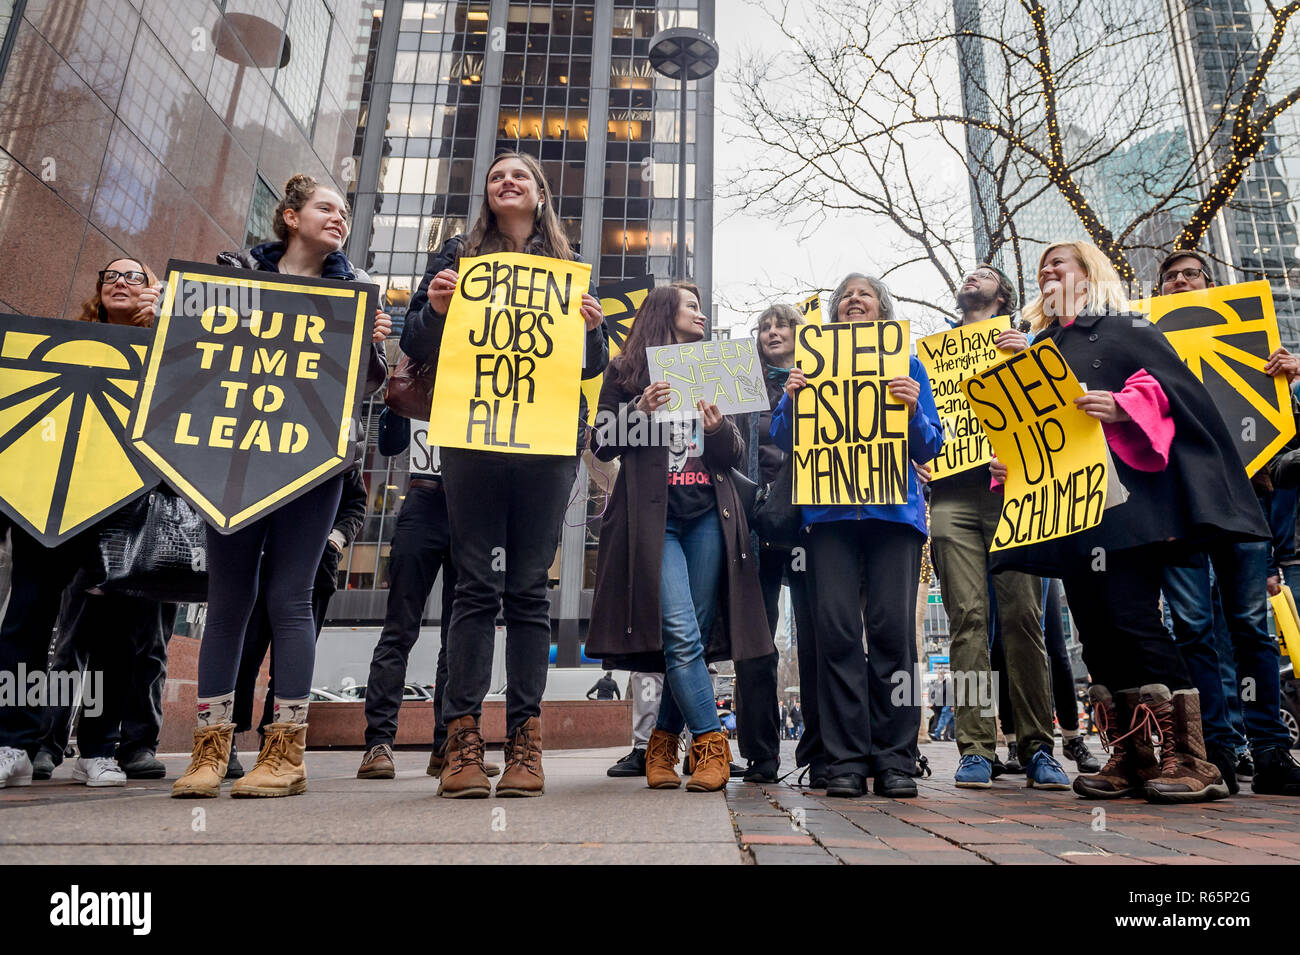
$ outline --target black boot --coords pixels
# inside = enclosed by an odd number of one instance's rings
[[[1008,757],[1004,764],[1004,769],[1007,774],[1023,774],[1024,770],[1023,766],[1019,761],[1017,757],[1016,743],[1013,741],[1008,742]]]
[[[1219,770],[1229,790],[1229,795],[1237,795],[1240,790],[1240,784],[1236,775],[1237,759],[1234,752],[1213,744],[1206,743],[1207,757]]]
[[[1080,773],[1096,773],[1100,771],[1100,764],[1090,752],[1082,736],[1073,736],[1063,744],[1063,753],[1066,757],[1075,762]]]
[[[1280,746],[1258,750],[1254,753],[1255,761],[1255,770],[1251,783],[1251,790],[1257,794],[1300,796],[1300,767],[1289,751]]]

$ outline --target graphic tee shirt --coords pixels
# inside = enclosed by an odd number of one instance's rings
[[[703,428],[697,419],[680,422],[672,422],[669,427],[668,516],[682,521],[695,519],[717,505],[710,474],[702,460]]]

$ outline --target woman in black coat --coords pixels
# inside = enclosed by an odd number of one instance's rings
[[[605,658],[605,666],[666,673],[656,726],[646,749],[646,778],[651,788],[675,788],[681,782],[675,771],[679,737],[684,726],[692,734],[690,791],[712,791],[726,786],[731,752],[719,722],[707,660],[728,658],[741,661],[772,653],[771,640],[764,617],[748,526],[731,472],[744,458],[744,443],[734,422],[709,403],[699,402],[699,420],[654,418],[669,396],[668,383],[650,381],[645,348],[702,339],[705,325],[696,287],[682,283],[653,290],[640,307],[623,351],[611,364],[601,390],[593,450],[599,460],[623,459],[602,523],[587,655]]]
[[[1225,797],[1229,793],[1218,769],[1205,759],[1198,695],[1160,617],[1159,596],[1164,567],[1210,539],[1263,539],[1269,536],[1227,429],[1209,395],[1154,324],[1128,311],[1118,275],[1102,253],[1088,242],[1067,242],[1048,247],[1039,262],[1040,297],[1024,310],[1040,340],[1051,339],[1088,391],[1074,403],[1103,424],[1116,475],[1129,493],[1127,501],[1108,508],[1097,527],[1060,539],[994,554],[994,571],[1007,568],[1061,577],[1093,681],[1094,709],[1112,734],[1113,756],[1100,773],[1077,777],[1073,789],[1087,799],[1142,795],[1152,802],[1188,802]],[[1159,764],[1148,742],[1153,731],[1162,739]],[[1001,481],[1006,467],[995,461],[993,475]]]

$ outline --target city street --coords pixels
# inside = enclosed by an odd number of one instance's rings
[[[436,782],[424,774],[427,752],[412,750],[397,753],[398,778],[389,782],[356,780],[359,750],[309,753],[310,789],[305,797],[261,801],[173,800],[166,794],[187,760],[182,754],[165,757],[170,779],[96,791],[73,783],[66,762],[51,781],[0,791],[0,863],[399,863],[1024,864],[1283,864],[1300,861],[1300,802],[1244,793],[1226,801],[1182,807],[1156,807],[1134,799],[1105,804],[1083,802],[1071,793],[1023,789],[1023,777],[1003,777],[988,791],[955,789],[956,746],[944,743],[924,746],[935,775],[921,781],[918,800],[832,799],[795,786],[795,776],[769,787],[733,781],[724,795],[648,790],[640,779],[609,780],[603,772],[624,751],[611,749],[546,753],[547,795],[540,799],[443,800],[435,798]],[[793,765],[793,743],[785,742],[785,769]]]

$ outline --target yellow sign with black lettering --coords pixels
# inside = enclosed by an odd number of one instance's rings
[[[1288,655],[1292,662],[1294,672],[1300,672],[1300,618],[1293,593],[1288,586],[1283,585],[1279,593],[1269,597],[1269,602],[1274,615],[1277,635],[1282,652]]]
[[[939,455],[931,462],[932,479],[936,480],[986,464],[991,460],[991,448],[977,418],[971,410],[960,382],[1011,356],[1011,352],[998,349],[993,343],[1000,334],[1010,328],[1010,316],[1001,316],[965,325],[940,333],[920,338],[917,342],[918,358],[926,369],[945,434],[944,443]]]
[[[129,452],[124,431],[137,390],[151,331],[146,328],[0,314],[0,510],[45,546],[55,546],[156,485],[158,478]]]
[[[1134,304],[1149,315],[1193,373],[1204,383],[1225,421],[1248,475],[1253,475],[1273,457],[1296,432],[1286,375],[1268,376],[1263,370],[1271,353],[1281,345],[1271,289],[1268,281],[1257,281],[1151,298]]]
[[[613,358],[620,353],[630,331],[637,311],[654,287],[654,275],[648,275],[621,282],[596,287],[595,294],[601,303],[609,338],[609,358]],[[593,422],[603,381],[603,375],[581,381],[581,390],[586,400],[588,425]]]
[[[796,307],[806,323],[819,325],[823,323],[820,298],[819,292],[798,303]]]
[[[990,552],[1060,538],[1092,528],[1101,522],[1106,503],[1108,474],[1106,444],[1101,423],[1074,406],[1074,399],[1084,394],[1081,385],[1053,342],[1046,340],[961,382],[970,406],[979,419],[997,457],[1009,469],[1001,513]]]
[[[803,505],[887,505],[905,503],[908,491],[908,407],[888,391],[888,381],[909,373],[909,322],[884,319],[883,321],[801,325],[797,330],[794,361],[807,377],[807,385],[795,393],[793,416],[793,503]]]
[[[451,300],[442,337],[428,440],[442,447],[484,449],[510,453],[573,455],[585,329],[581,312],[582,296],[589,286],[589,264],[518,253],[497,253],[460,260],[458,285]]]
[[[129,433],[133,445],[217,531],[227,534],[280,507],[343,470],[350,462],[353,425],[364,387],[379,288],[371,285],[174,261],[169,263],[167,285],[149,354],[139,403],[131,418]]]

